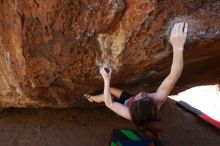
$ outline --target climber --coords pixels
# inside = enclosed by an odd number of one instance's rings
[[[107,64],[103,65],[100,69],[100,73],[104,80],[104,94],[93,96],[87,94],[83,95],[91,102],[104,102],[106,106],[114,112],[126,119],[131,120],[136,126],[139,130],[144,132],[148,130],[152,133],[153,136],[159,137],[159,134],[154,130],[153,123],[155,121],[158,119],[157,114],[161,107],[165,102],[167,98],[181,74],[183,67],[183,57],[184,45],[186,41],[188,27],[188,23],[181,22],[179,23],[175,23],[171,31],[170,42],[173,48],[173,60],[170,73],[161,84],[155,93],[140,92],[136,95],[132,95],[126,92],[119,89],[110,87],[110,82],[112,70]],[[116,98],[114,99],[112,98],[112,94]]]

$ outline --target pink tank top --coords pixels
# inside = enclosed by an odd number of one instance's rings
[[[131,97],[125,101],[124,105],[128,107],[133,103],[137,101],[138,100],[145,98],[149,98],[148,93],[144,92],[140,92],[136,95]]]

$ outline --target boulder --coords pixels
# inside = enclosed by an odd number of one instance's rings
[[[21,0],[0,0],[0,107],[4,108],[9,107],[45,107],[62,108],[87,105],[82,98],[83,93],[93,93],[103,88],[103,81],[99,73],[98,62],[106,61],[114,68],[111,84],[113,86],[125,88],[145,90],[150,91],[156,90],[164,78],[169,73],[172,60],[172,48],[169,42],[170,31],[174,23],[182,21],[189,23],[189,29],[186,46],[184,52],[184,60],[185,64],[183,73],[174,91],[179,91],[194,85],[219,83],[220,79],[220,0],[99,0],[31,0],[27,1]]]

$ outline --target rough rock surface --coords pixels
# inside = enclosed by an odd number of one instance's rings
[[[101,76],[99,74],[96,62],[104,60],[110,62],[114,70],[111,84],[117,86],[123,86],[132,87],[137,85],[148,90],[155,90],[163,79],[169,72],[172,58],[172,49],[168,42],[170,29],[175,22],[184,21],[189,23],[189,29],[188,38],[184,54],[185,68],[177,87],[181,89],[193,85],[220,82],[220,1],[218,0],[100,0],[0,0],[0,107],[51,107],[58,108],[85,105],[81,99],[82,94],[88,92],[93,92],[101,89],[103,85]]]

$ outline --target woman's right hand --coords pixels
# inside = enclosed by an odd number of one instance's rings
[[[184,45],[186,41],[187,34],[188,28],[188,23],[181,22],[179,23],[175,23],[173,28],[172,29],[170,38],[170,42],[172,45],[175,52],[175,50],[178,51],[183,51]]]

